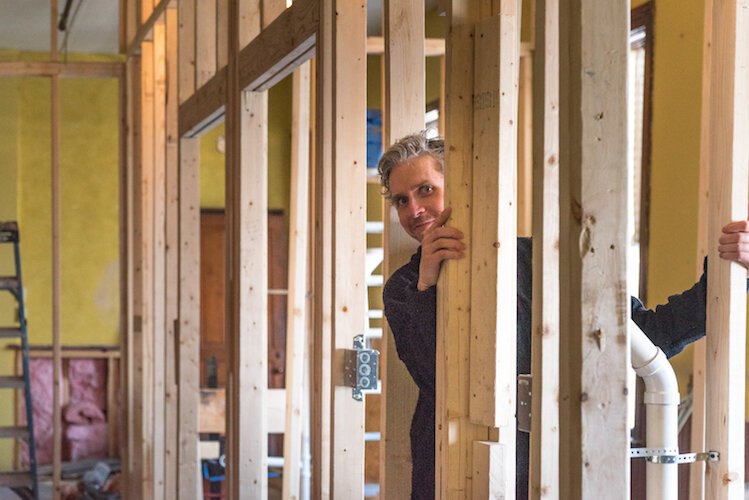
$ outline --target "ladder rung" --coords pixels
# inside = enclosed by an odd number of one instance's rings
[[[24,388],[24,378],[21,376],[0,376],[0,388]]]
[[[18,281],[17,277],[13,276],[0,276],[0,290],[9,290],[15,293],[18,288]]]
[[[6,222],[0,222],[0,242],[13,242],[18,240],[18,224],[14,221],[8,221]]]
[[[17,327],[0,327],[0,339],[17,338],[22,337],[22,330]]]
[[[27,427],[23,426],[13,426],[11,427],[0,427],[0,438],[27,438],[29,431]]]
[[[28,471],[0,471],[0,486],[4,486],[12,488],[19,487],[33,487],[32,474]]]

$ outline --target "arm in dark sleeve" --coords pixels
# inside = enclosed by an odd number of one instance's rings
[[[637,325],[669,358],[679,353],[690,343],[704,336],[706,332],[706,299],[707,277],[707,258],[703,265],[703,273],[699,281],[689,289],[680,294],[669,297],[666,304],[658,305],[654,311],[645,308],[641,301],[635,297],[631,297],[632,313],[632,319]],[[749,291],[749,281],[747,285]]]
[[[432,287],[425,291],[416,290],[418,273],[409,272],[408,268],[400,268],[387,282],[383,292],[384,312],[395,339],[398,354],[420,389],[434,393],[436,353],[436,287]]]

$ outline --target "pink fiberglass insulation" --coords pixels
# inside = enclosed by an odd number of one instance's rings
[[[67,400],[62,402],[62,440],[62,460],[77,460],[107,456],[107,425],[106,421],[107,381],[107,361],[99,359],[70,359],[64,361],[63,374],[66,380]],[[53,445],[53,391],[52,360],[48,358],[35,358],[30,360],[31,388],[32,392],[34,427],[38,464],[47,464],[52,462]],[[21,463],[28,464],[28,451],[24,441],[19,448]]]

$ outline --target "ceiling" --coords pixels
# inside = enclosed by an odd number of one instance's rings
[[[119,52],[118,31],[119,0],[72,0],[67,32],[58,32],[59,49],[65,52],[65,42],[69,52],[110,54]],[[13,49],[27,51],[48,51],[50,44],[50,0],[0,0],[0,49]],[[382,35],[381,24],[382,0],[369,0],[367,3],[368,31],[369,36]],[[438,0],[425,0],[425,9],[429,11],[437,6]],[[58,0],[59,13],[63,10],[66,0]]]

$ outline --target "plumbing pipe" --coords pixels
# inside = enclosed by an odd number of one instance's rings
[[[637,375],[643,378],[646,389],[644,399],[647,420],[646,437],[646,447],[678,450],[678,411],[679,397],[677,381],[673,369],[662,351],[651,342],[643,332],[635,328],[631,332],[631,343],[632,365]],[[651,500],[659,499],[668,500],[678,498],[678,473],[677,464],[661,464],[648,462],[646,466],[647,498]]]

